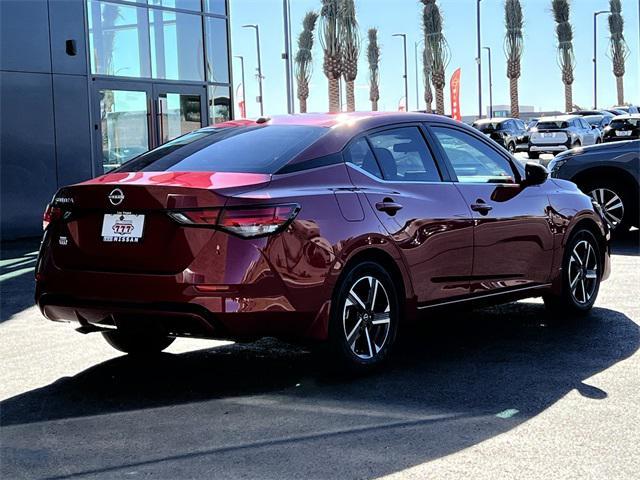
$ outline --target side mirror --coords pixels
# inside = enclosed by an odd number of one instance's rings
[[[525,186],[539,185],[543,183],[548,179],[549,173],[546,167],[537,163],[531,162],[527,162],[525,165],[525,178],[524,180]]]

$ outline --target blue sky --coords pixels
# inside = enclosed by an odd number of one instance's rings
[[[367,28],[377,27],[382,50],[380,70],[380,110],[396,110],[404,91],[403,80],[402,40],[391,35],[400,32],[407,33],[409,65],[409,109],[416,109],[414,55],[414,42],[422,38],[421,20],[422,4],[417,0],[356,0],[356,9],[362,35],[362,45],[356,89],[356,110],[369,110],[368,91],[368,72],[365,54]],[[231,0],[232,53],[245,56],[247,116],[258,116],[255,43],[253,30],[240,28],[243,24],[256,23],[260,24],[264,88],[265,112],[271,114],[286,113],[285,78],[284,62],[280,57],[283,50],[282,0]],[[520,83],[520,104],[536,106],[536,110],[562,109],[564,105],[564,90],[556,60],[555,26],[550,10],[551,0],[523,0],[525,46]],[[477,88],[475,12],[476,0],[439,0],[444,19],[444,32],[450,46],[452,59],[447,70],[447,78],[458,67],[462,68],[461,106],[463,115],[478,114]],[[608,0],[573,0],[571,16],[574,29],[574,48],[576,59],[575,80],[573,88],[574,103],[586,107],[591,107],[593,95],[593,34],[593,11],[608,9]],[[504,33],[503,16],[504,0],[482,0],[482,45],[491,47],[493,58],[493,105],[505,104],[509,101],[505,59],[502,46]],[[626,39],[631,52],[627,60],[625,82],[625,101],[640,104],[639,41],[639,0],[622,0]],[[607,53],[608,29],[606,15],[598,17],[598,102],[601,107],[616,104],[615,79]],[[322,51],[316,36],[314,47],[314,70],[309,101],[309,111],[327,111],[327,79],[322,72]],[[301,28],[302,17],[309,9],[319,11],[320,0],[291,0],[292,32],[294,43]],[[483,105],[488,105],[488,79],[486,54],[483,50]],[[234,58],[233,65],[235,88],[240,82],[240,62]],[[448,85],[444,104],[449,111]],[[420,75],[420,95],[422,99],[422,80]],[[425,108],[422,100],[419,108]]]

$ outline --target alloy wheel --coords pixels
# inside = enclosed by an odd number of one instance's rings
[[[598,284],[598,261],[596,251],[592,246],[590,242],[586,240],[581,240],[574,247],[569,261],[568,270],[568,275],[569,289],[573,298],[578,304],[583,305],[589,303],[596,291]]]
[[[354,355],[362,359],[369,360],[377,356],[384,347],[388,339],[391,325],[391,306],[389,296],[382,283],[373,276],[363,276],[356,280],[348,293],[343,310],[343,329],[346,341]]]
[[[610,189],[604,188],[597,188],[588,193],[591,197],[602,209],[605,219],[611,228],[614,229],[621,223],[624,216],[624,205],[620,196]]]

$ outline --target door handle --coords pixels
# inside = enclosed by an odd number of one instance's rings
[[[474,202],[470,207],[473,211],[481,213],[483,215],[485,215],[494,208],[490,205],[488,205],[485,201],[481,199],[477,199],[475,204]]]
[[[377,202],[375,205],[377,210],[382,211],[392,216],[396,214],[397,211],[404,207],[400,204],[395,202],[390,198],[386,198],[381,202]]]

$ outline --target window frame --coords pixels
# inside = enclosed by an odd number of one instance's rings
[[[471,129],[460,127],[451,123],[439,122],[434,120],[423,123],[428,134],[433,140],[434,149],[441,158],[441,162],[445,164],[452,182],[462,185],[487,185],[498,186],[521,185],[525,177],[524,170],[507,152],[497,148],[484,138]],[[444,149],[440,143],[432,129],[434,127],[443,128],[465,133],[470,136],[481,142],[497,155],[507,161],[511,168],[514,174],[514,183],[463,182],[460,181]]]
[[[433,139],[422,122],[401,122],[373,128],[359,133],[349,140],[340,152],[342,158],[345,165],[349,165],[361,173],[376,181],[388,184],[435,184],[450,183],[454,181],[451,177],[449,170],[438,154],[438,151],[432,146]],[[432,181],[416,180],[406,181],[390,180],[376,176],[360,167],[346,160],[345,152],[352,144],[364,137],[375,159],[381,174],[385,175],[375,154],[374,149],[369,138],[370,135],[386,131],[406,127],[415,127],[420,133],[424,141],[425,145],[433,160],[440,179],[439,181]]]

